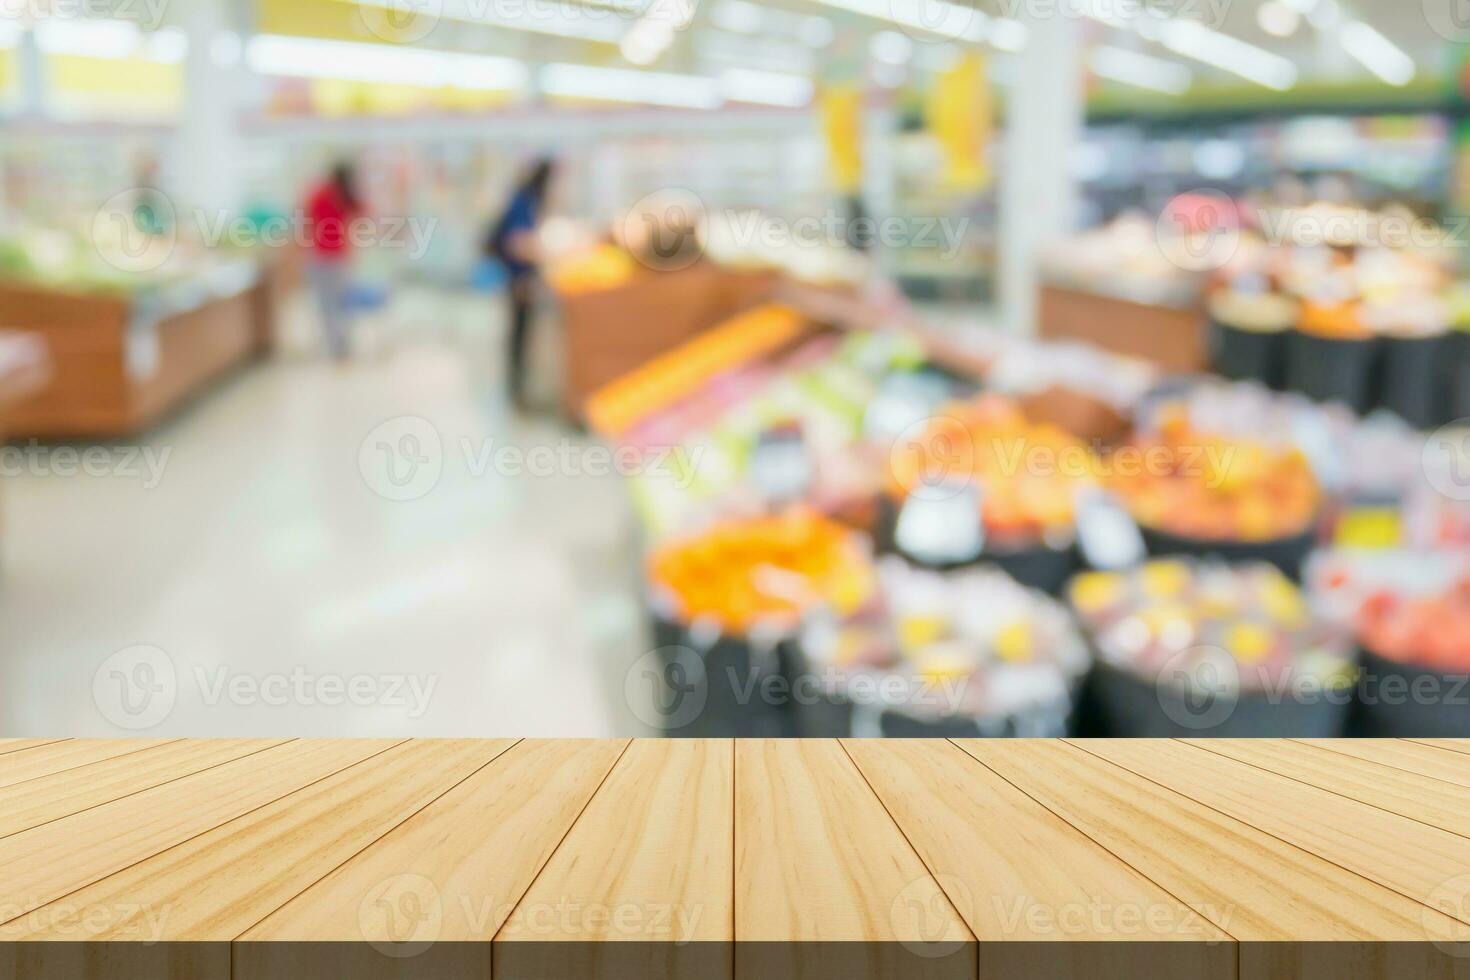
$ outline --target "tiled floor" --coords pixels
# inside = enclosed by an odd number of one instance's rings
[[[503,445],[587,445],[553,420],[516,418],[505,408],[498,373],[498,320],[486,299],[417,293],[399,297],[391,313],[360,335],[364,352],[346,368],[324,363],[309,351],[309,317],[293,317],[290,351],[228,381],[143,441],[163,473],[154,487],[145,468],[103,476],[28,475],[4,480],[4,578],[0,582],[0,735],[584,735],[645,734],[624,700],[624,674],[647,647],[636,598],[636,531],[619,477],[518,474],[485,462]],[[423,449],[437,435],[442,450]]]

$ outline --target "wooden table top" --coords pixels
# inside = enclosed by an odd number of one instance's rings
[[[181,978],[619,976],[1066,977],[1207,977],[1470,977],[1470,743],[1390,741],[203,740],[105,741],[0,739],[0,977],[168,976]]]

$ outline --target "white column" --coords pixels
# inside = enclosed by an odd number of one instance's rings
[[[1037,259],[1041,247],[1074,229],[1078,190],[1072,171],[1074,152],[1085,122],[1080,21],[1072,16],[1033,17],[1025,22],[1030,34],[1024,51],[1019,54],[1015,82],[1008,95],[1005,119],[1005,157],[1000,179],[1000,297],[1004,325],[1013,332],[1034,333],[1039,282]]]
[[[192,0],[179,6],[181,24],[190,42],[184,69],[184,95],[177,144],[176,189],[181,206],[234,211],[242,205],[244,148],[237,124],[247,73],[238,60],[232,63],[218,56],[230,52],[218,39],[227,32],[239,33],[231,0]]]
[[[48,87],[45,57],[41,51],[34,28],[26,28],[21,32],[16,53],[17,79],[20,97],[21,114],[27,117],[39,118],[47,116],[48,102]]]

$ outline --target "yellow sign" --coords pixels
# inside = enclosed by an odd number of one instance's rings
[[[845,194],[856,194],[861,187],[863,171],[862,143],[862,90],[859,84],[845,83],[828,86],[823,93],[821,103],[828,148],[831,178],[836,190]]]
[[[940,143],[945,163],[944,181],[947,187],[963,191],[980,191],[989,186],[992,177],[986,154],[994,129],[994,108],[992,90],[987,76],[985,59],[980,53],[971,53],[964,56],[952,67],[940,73],[931,89],[926,113],[930,129]]]

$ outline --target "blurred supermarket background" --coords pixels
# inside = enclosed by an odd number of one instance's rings
[[[1470,16],[1449,0],[0,0],[0,735],[1456,735],[1470,731]]]

